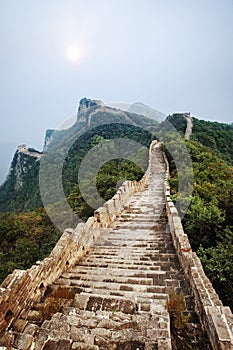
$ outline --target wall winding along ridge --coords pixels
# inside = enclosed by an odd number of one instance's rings
[[[47,286],[54,281],[88,251],[102,232],[112,226],[115,220],[123,210],[132,194],[143,189],[146,183],[150,173],[151,159],[150,155],[149,164],[148,169],[141,181],[137,182],[131,182],[127,181],[120,187],[115,196],[101,207],[95,211],[94,216],[88,219],[86,223],[79,224],[76,229],[66,229],[49,256],[26,271],[16,270],[4,280],[0,287],[0,330],[5,331],[15,319],[19,316],[21,312],[27,312],[34,303],[40,300]],[[195,298],[195,304],[196,310],[208,335],[214,350],[228,350],[233,349],[233,316],[229,307],[224,307],[203,270],[200,260],[192,250],[187,236],[184,232],[178,213],[170,197],[170,189],[168,181],[169,177],[169,167],[165,155],[166,175],[164,187],[166,202],[166,210],[169,223],[176,252],[187,279],[189,281],[192,292]],[[151,156],[153,146],[159,147],[154,140],[151,145],[150,150]]]

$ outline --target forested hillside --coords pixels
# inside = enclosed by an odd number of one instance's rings
[[[224,303],[233,309],[233,210],[233,168],[220,158],[215,152],[195,141],[186,141],[186,145],[192,160],[194,175],[194,187],[191,199],[191,203],[186,214],[183,219],[184,230],[188,234],[193,250],[197,252],[203,264],[207,274]],[[177,195],[177,183],[178,181],[175,166],[168,152],[167,153],[170,163],[171,177],[170,182],[172,189],[172,197],[175,202]]]
[[[211,149],[229,164],[233,164],[233,147],[232,149],[233,141],[233,124],[227,124],[215,122],[206,121],[197,119],[198,118],[193,117],[193,127],[192,131],[191,140],[196,141],[207,147]],[[183,114],[175,114],[168,116],[167,120],[174,125],[175,128],[183,134],[184,134],[186,126],[186,121]]]

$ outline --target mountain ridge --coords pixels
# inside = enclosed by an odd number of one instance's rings
[[[106,106],[102,101],[83,98],[80,101],[75,123],[70,128],[58,130],[48,129],[45,134],[44,147],[42,153],[25,145],[19,146],[12,160],[9,173],[5,181],[0,187],[0,212],[13,211],[21,210],[25,211],[38,207],[42,207],[42,202],[39,193],[39,184],[36,180],[39,175],[39,162],[45,154],[52,154],[54,151],[56,155],[68,152],[69,148],[80,138],[85,138],[86,133],[91,136],[91,130],[95,130],[102,127],[106,129],[106,133],[113,133],[112,129],[119,129],[119,135],[123,133],[121,125],[126,125],[126,128],[133,130],[134,128],[141,127],[149,130],[157,126],[157,122],[139,115]],[[37,197],[33,204],[26,199],[31,196]],[[19,160],[22,162],[19,167]],[[28,167],[28,173],[25,172]],[[29,180],[34,178],[34,181]],[[26,186],[21,185],[26,183]]]
[[[13,158],[7,178],[0,187],[0,212],[8,211],[29,210],[38,207],[42,207],[42,202],[39,193],[39,185],[35,179],[38,177],[39,167],[39,163],[44,154],[59,150],[60,154],[68,151],[68,143],[71,150],[77,139],[82,140],[86,134],[91,135],[91,130],[99,132],[99,128],[110,130],[113,124],[113,128],[118,129],[123,125],[134,133],[138,126],[146,132],[155,132],[157,135],[158,125],[165,125],[166,121],[172,124],[178,132],[184,135],[186,130],[188,116],[192,121],[193,125],[189,132],[189,139],[197,141],[210,148],[218,154],[229,164],[233,164],[233,151],[230,146],[233,141],[233,125],[215,122],[200,121],[196,118],[190,116],[190,113],[176,113],[168,116],[165,121],[160,122],[143,116],[138,114],[129,112],[130,108],[133,112],[139,106],[140,110],[153,114],[153,109],[149,108],[143,104],[138,102],[127,106],[127,110],[122,110],[105,105],[101,100],[93,100],[85,97],[80,100],[75,122],[70,128],[57,130],[51,129],[46,130],[45,135],[43,151],[38,151],[25,145],[20,145],[17,150]],[[155,118],[159,118],[158,111],[155,111]],[[34,197],[33,203],[29,199],[30,195]],[[219,135],[225,138],[222,140],[218,139]],[[217,136],[214,136],[215,129],[217,129]],[[224,141],[228,136],[227,142],[224,146]],[[202,123],[206,127],[203,132]],[[13,193],[14,200],[10,201]],[[24,183],[28,184],[22,189]],[[122,130],[118,133],[123,134]],[[28,167],[28,173],[25,171]],[[25,191],[27,187],[29,191]],[[26,192],[26,196],[22,193]],[[22,164],[20,165],[19,159]]]

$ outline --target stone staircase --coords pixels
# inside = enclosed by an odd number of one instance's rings
[[[187,310],[192,316],[192,322],[198,323],[188,285],[178,261],[174,248],[165,212],[164,183],[165,170],[162,151],[155,162],[151,167],[150,175],[144,190],[133,195],[122,213],[114,223],[110,229],[105,229],[93,246],[86,254],[51,284],[47,287],[41,300],[31,308],[29,312],[22,313],[18,319],[14,320],[5,336],[5,343],[0,344],[0,350],[6,349],[17,350],[73,350],[77,349],[96,350],[172,350],[172,339],[170,327],[170,319],[166,304],[173,293],[182,293],[185,297]]]

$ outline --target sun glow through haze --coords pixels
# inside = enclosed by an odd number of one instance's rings
[[[72,45],[68,46],[68,47],[66,51],[66,56],[67,60],[73,63],[79,62],[80,61],[82,57],[82,53],[80,48],[77,48],[79,47],[75,45]]]

